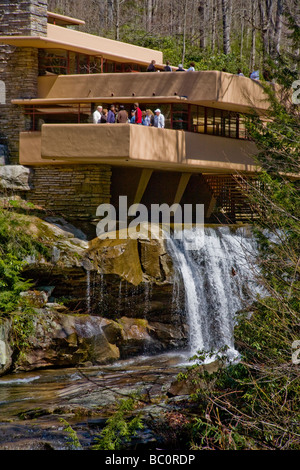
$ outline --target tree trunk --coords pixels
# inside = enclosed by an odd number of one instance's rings
[[[146,30],[147,32],[151,31],[152,25],[153,4],[153,1],[151,0],[146,0]]]
[[[231,0],[222,0],[222,6],[223,28],[223,50],[224,54],[228,55],[229,54],[231,49],[230,44],[230,32],[231,28],[232,10],[232,5]]]
[[[201,0],[198,10],[200,18],[200,26],[199,30],[200,36],[200,41],[199,46],[200,44],[200,49],[205,49],[206,47],[205,27],[205,17],[206,9],[205,0]]]
[[[212,52],[215,52],[216,40],[216,30],[217,12],[217,7],[215,1],[216,0],[212,0],[212,16],[211,14],[212,22],[212,29],[211,33],[212,35],[211,42],[211,46]]]
[[[114,12],[114,0],[107,0],[107,11],[108,27],[112,28],[111,27],[113,26]]]
[[[280,45],[282,29],[282,24],[283,4],[283,0],[277,0],[277,9],[276,14],[275,27],[273,43],[273,48],[272,55],[275,56],[275,55],[280,53]]]
[[[250,71],[253,71],[255,67],[256,55],[256,24],[257,8],[257,4],[256,0],[253,0],[251,4],[251,21],[252,25],[251,36],[251,46],[250,67]]]
[[[116,15],[115,32],[115,36],[116,40],[120,41],[120,0],[116,0]]]
[[[260,15],[260,24],[262,37],[263,47],[263,63],[265,60],[266,56],[270,54],[270,29],[272,18],[273,0],[262,0],[258,2]]]
[[[187,16],[187,6],[188,0],[185,0],[184,6],[183,19],[183,39],[182,56],[182,64],[184,63],[186,50],[186,34]]]

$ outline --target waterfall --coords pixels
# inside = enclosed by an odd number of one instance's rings
[[[184,232],[181,240],[173,238],[167,239],[167,248],[174,264],[176,275],[180,275],[185,291],[185,313],[189,328],[189,353],[192,357],[199,350],[203,351],[216,352],[227,346],[227,355],[229,359],[233,360],[239,356],[234,347],[233,331],[235,322],[235,314],[244,307],[259,290],[255,282],[255,275],[254,271],[256,251],[254,240],[247,228],[239,228],[233,231],[230,227],[223,226],[215,228],[194,228]],[[189,243],[194,239],[193,246]]]

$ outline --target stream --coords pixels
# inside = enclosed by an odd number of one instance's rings
[[[239,355],[234,346],[234,329],[236,313],[251,303],[260,289],[256,284],[255,269],[256,248],[251,232],[243,227],[233,231],[229,227],[208,228],[203,231],[192,230],[181,240],[169,239],[168,250],[175,268],[174,288],[172,304],[177,305],[177,296],[180,291],[180,285],[184,285],[185,299],[185,311],[179,313],[185,315],[189,328],[188,346],[185,352],[178,351],[152,356],[143,355],[104,366],[67,369],[41,370],[4,376],[0,378],[0,449],[15,450],[70,449],[70,441],[62,417],[76,432],[82,448],[89,449],[105,424],[118,399],[128,398],[130,394],[137,392],[143,397],[142,409],[143,415],[158,421],[164,412],[171,411],[176,407],[176,398],[167,395],[170,386],[180,372],[185,370],[190,358],[200,350],[215,353],[227,348],[227,356],[230,361],[239,360]],[[155,450],[163,444],[147,424],[134,441],[133,446]],[[88,276],[88,310],[90,305],[90,280]],[[192,247],[187,242],[188,238],[193,242]]]
[[[187,363],[188,357],[183,354],[178,353],[153,356],[142,356],[132,359],[121,361],[111,365],[79,369],[52,369],[6,375],[0,378],[0,450],[70,450],[69,438],[65,429],[65,424],[60,421],[62,417],[76,432],[83,449],[88,449],[101,431],[108,416],[108,412],[117,400],[126,398],[132,393],[137,392],[142,394],[145,400],[143,412],[154,417],[169,409],[165,394],[171,383]],[[150,446],[154,451],[159,444],[156,437],[146,426],[138,435],[134,446]]]

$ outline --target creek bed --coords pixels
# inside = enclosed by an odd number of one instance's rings
[[[42,370],[6,375],[0,378],[0,450],[70,450],[69,437],[61,420],[63,418],[76,432],[83,450],[90,448],[94,439],[101,431],[109,414],[118,399],[125,399],[136,391],[143,396],[145,413],[159,416],[164,410],[168,411],[168,401],[165,396],[169,386],[186,364],[187,358],[184,354],[177,353],[154,356],[142,356],[110,365],[79,368]],[[144,428],[138,439],[137,445],[148,445],[155,450],[156,439],[149,429]]]

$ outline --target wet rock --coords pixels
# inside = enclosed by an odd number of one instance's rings
[[[116,274],[121,278],[136,286],[140,284],[143,280],[143,274],[140,262],[137,240],[127,239],[129,240],[112,240],[108,239],[104,240],[97,239],[90,241],[89,258],[93,260],[95,266],[98,266],[103,274]]]
[[[32,336],[28,338],[29,347],[24,350],[16,363],[15,368],[18,370],[32,370],[37,368],[54,367],[52,366],[69,367],[88,362],[95,364],[105,364],[120,358],[119,350],[117,346],[109,343],[102,330],[103,319],[99,317],[91,317],[87,315],[68,315],[57,312],[50,312],[45,309],[39,312],[34,318],[34,327]]]
[[[124,358],[140,354],[151,350],[152,352],[160,350],[161,346],[156,340],[151,337],[150,333],[152,329],[147,320],[143,319],[139,319],[123,317],[116,321],[122,326],[121,335],[121,340],[119,344],[121,355]]]
[[[187,325],[178,325],[169,323],[153,322],[149,321],[149,325],[151,329],[151,335],[163,345],[164,349],[177,348],[182,348],[186,345],[187,329]]]
[[[103,320],[107,323],[102,327],[102,329],[108,341],[113,344],[119,343],[122,339],[122,334],[123,330],[122,326],[118,323],[114,321],[108,320]]]
[[[197,390],[207,388],[207,383],[203,377],[204,370],[210,374],[218,371],[223,365],[217,360],[207,364],[202,364],[195,367],[188,372],[187,378],[183,379],[176,379],[171,385],[167,393],[169,397],[173,397],[185,395],[190,395],[197,392]]]

